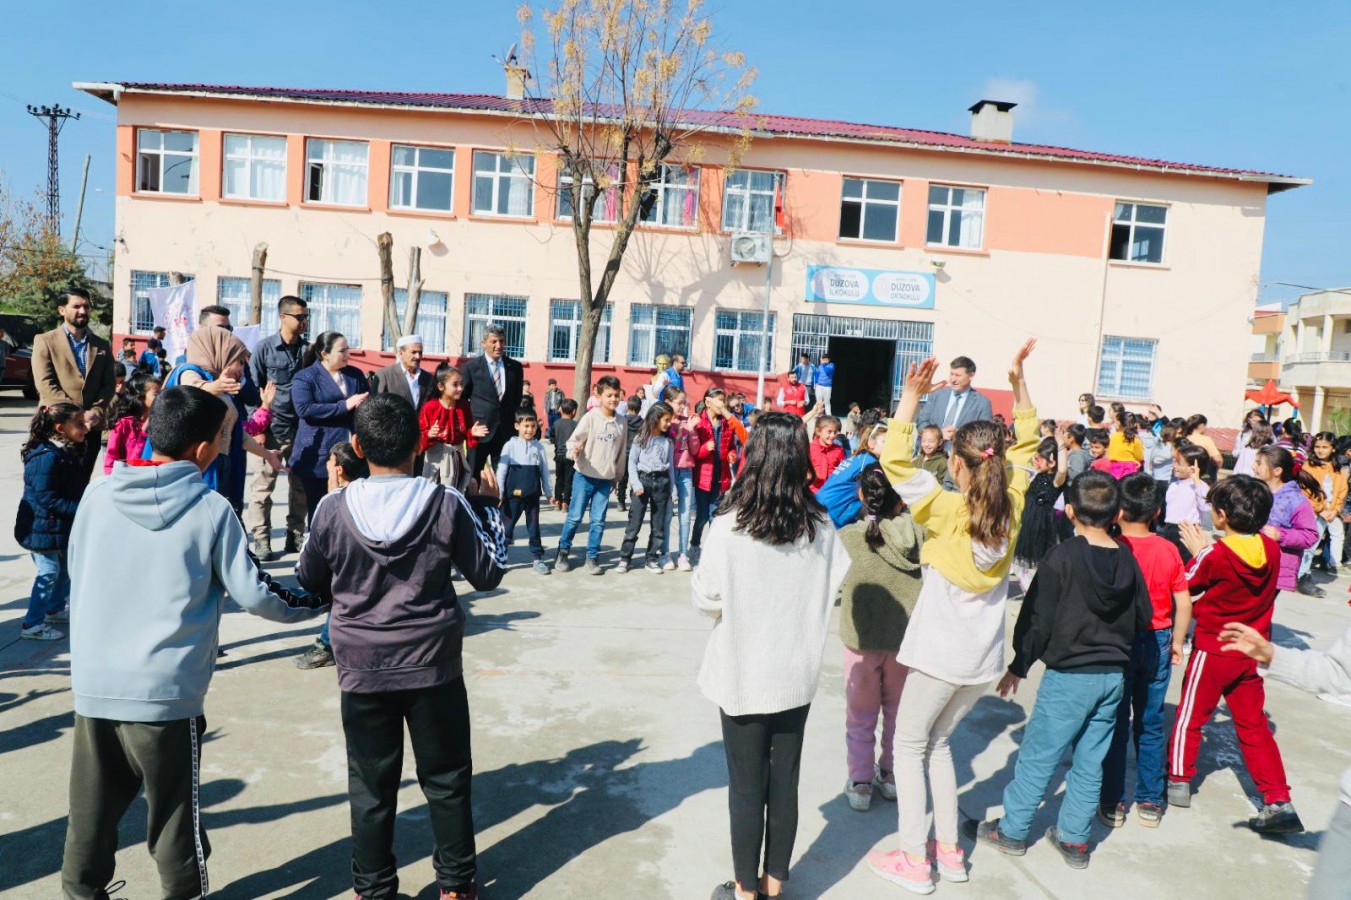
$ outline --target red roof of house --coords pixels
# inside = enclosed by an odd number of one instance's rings
[[[900,127],[766,114],[689,110],[682,117],[693,125],[765,132],[784,137],[888,143],[934,150],[1112,166],[1185,175],[1195,175],[1269,183],[1273,192],[1309,183],[1307,179],[1252,170],[1210,166],[1036,144],[980,141],[964,135]],[[401,92],[125,82],[121,83],[78,83],[74,86],[116,104],[119,92],[192,94],[319,103],[460,110],[473,112],[548,115],[552,106],[548,99],[515,100],[495,95]]]

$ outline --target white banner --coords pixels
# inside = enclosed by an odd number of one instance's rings
[[[195,330],[197,317],[194,279],[176,285],[146,290],[152,311],[154,325],[165,328],[166,334],[164,344],[168,361],[172,362],[185,352],[189,336]]]
[[[262,325],[247,325],[233,327],[233,334],[240,339],[251,354],[253,353],[255,345],[262,337]]]

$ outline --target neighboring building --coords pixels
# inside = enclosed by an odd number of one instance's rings
[[[1281,357],[1279,387],[1298,398],[1306,428],[1315,431],[1324,430],[1349,431],[1351,403],[1351,288],[1307,293],[1288,306],[1283,317],[1279,349]]]
[[[657,352],[684,352],[694,370],[753,393],[763,333],[768,332],[772,373],[784,372],[801,352],[830,351],[838,364],[835,399],[890,404],[907,361],[967,354],[980,364],[976,385],[998,395],[1014,345],[1031,334],[1041,341],[1036,368],[1057,378],[1035,385],[1044,412],[1068,416],[1080,391],[1137,405],[1158,401],[1169,413],[1205,412],[1217,421],[1236,421],[1242,412],[1248,318],[1254,304],[1268,195],[1309,182],[1292,177],[1012,142],[1012,104],[983,101],[972,108],[972,136],[766,115],[751,117],[756,136],[737,170],[726,167],[732,135],[708,133],[697,165],[670,165],[628,250],[597,349],[597,369],[618,371],[627,388],[644,382]],[[408,247],[423,246],[424,291],[418,325],[431,357],[472,354],[487,323],[502,323],[538,394],[547,376],[569,385],[577,332],[577,276],[567,197],[558,193],[553,155],[541,148],[520,100],[492,96],[143,84],[77,84],[117,106],[116,330],[144,334],[151,325],[142,291],[179,273],[199,280],[198,296],[245,310],[253,245],[269,244],[267,299],[294,292],[311,301],[311,330],[342,329],[359,348],[358,363],[378,366],[383,334],[374,237],[387,230],[395,239],[396,282],[401,282]],[[762,320],[766,275],[763,265],[729,264],[735,234],[774,230],[770,322]]]
[[[1282,303],[1260,305],[1253,311],[1252,318],[1251,354],[1248,366],[1248,382],[1251,389],[1260,389],[1268,380],[1281,382],[1281,338],[1285,328],[1286,315]]]

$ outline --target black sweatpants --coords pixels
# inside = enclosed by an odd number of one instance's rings
[[[798,821],[798,788],[803,737],[810,704],[777,713],[734,716],[721,712],[724,747],[728,765],[732,855],[736,880],[746,890],[758,885],[762,848],[764,873],[781,881],[787,881]]]
[[[417,778],[426,799],[434,840],[433,864],[438,886],[445,891],[464,890],[475,884],[476,854],[471,805],[472,766],[468,701],[462,676],[447,683],[423,689],[366,694],[342,692],[341,713],[346,739],[349,769],[349,798],[353,846],[353,880],[355,892],[366,900],[393,900],[398,894],[397,864],[393,852],[398,789],[402,772],[405,722],[415,756]]]
[[[147,846],[158,867],[163,900],[191,900],[208,894],[207,860],[211,848],[200,822],[199,799],[200,749],[206,726],[205,717],[164,722],[125,722],[76,716],[69,792],[70,802],[62,872],[63,897],[67,900],[96,900],[114,877],[119,821],[144,786],[147,805]]]
[[[566,507],[570,505],[572,496],[573,480],[575,465],[574,461],[563,455],[557,455],[555,459],[556,468],[554,486],[555,499]]]
[[[627,526],[621,547],[621,558],[626,561],[632,559],[638,535],[647,512],[651,509],[651,523],[646,555],[647,561],[655,561],[660,558],[665,540],[667,524],[670,517],[672,485],[669,473],[665,471],[653,473],[639,471],[643,494],[633,493]]]
[[[532,556],[537,560],[542,559],[544,554],[540,528],[540,496],[523,499],[508,499],[508,514],[505,524],[505,537],[509,544],[514,540],[514,530],[519,519],[524,515],[526,524],[527,535]]]
[[[312,525],[315,510],[328,491],[328,483],[327,478],[318,478],[302,475],[290,477],[298,477],[300,481],[305,495],[307,524]]]

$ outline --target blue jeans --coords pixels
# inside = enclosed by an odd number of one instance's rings
[[[318,640],[322,644],[327,647],[331,647],[330,631],[331,615],[331,610],[325,614],[324,622]]]
[[[27,612],[22,622],[22,628],[31,628],[42,624],[46,615],[56,613],[66,608],[70,593],[70,581],[65,550],[48,552],[34,552],[30,554],[37,569],[37,574],[32,588]]]
[[[676,468],[674,486],[675,492],[675,502],[671,504],[672,518],[678,519],[678,527],[679,555],[687,555],[689,547],[689,536],[691,521],[692,500],[694,492],[693,481],[693,469],[685,468]],[[663,545],[663,553],[669,556],[672,530],[668,525]]]
[[[696,489],[695,494],[695,503],[696,509],[694,526],[690,545],[696,549],[700,546],[702,534],[705,526],[716,512],[721,495],[720,489],[716,484],[713,490],[707,491]]]
[[[1114,807],[1125,800],[1126,759],[1128,738],[1133,732],[1136,755],[1137,779],[1133,802],[1162,805],[1165,791],[1165,746],[1166,740],[1164,704],[1171,677],[1171,656],[1172,628],[1164,628],[1156,631],[1139,633],[1135,638],[1130,665],[1126,671],[1122,697],[1117,710],[1115,729],[1103,768],[1101,803],[1104,807]]]
[[[572,500],[560,535],[558,549],[560,553],[566,553],[571,549],[573,538],[585,514],[589,508],[590,520],[586,556],[590,559],[597,558],[600,549],[610,495],[614,485],[614,481],[589,477],[580,472],[575,472],[572,491]]]
[[[1034,815],[1066,750],[1072,749],[1072,763],[1065,776],[1065,791],[1058,821],[1059,841],[1067,843],[1087,843],[1091,824],[1101,793],[1103,760],[1108,752],[1123,691],[1123,673],[1070,673],[1046,670],[1016,763],[1014,776],[1004,793],[1004,813],[1000,821],[1000,832],[1011,839],[1026,840]]]

